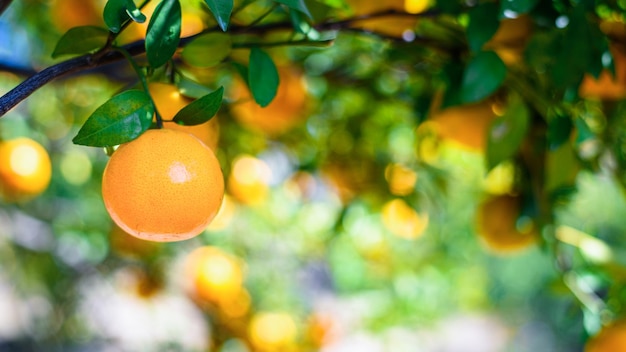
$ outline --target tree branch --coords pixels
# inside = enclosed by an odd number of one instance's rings
[[[9,6],[12,2],[12,0],[0,0],[0,17]]]
[[[0,118],[4,115],[11,109],[29,96],[35,91],[56,78],[72,73],[85,70],[91,68],[101,66],[124,59],[124,57],[119,51],[110,51],[104,54],[96,56],[93,54],[85,55],[65,61],[49,67],[31,76],[0,98]],[[145,51],[143,40],[123,46],[132,55],[139,55]]]
[[[34,74],[0,98],[0,117],[4,116],[6,113],[37,90],[54,79],[73,73],[109,64],[124,59],[123,55],[118,51],[108,48],[104,50],[93,54],[89,54],[67,60],[54,65]],[[432,10],[418,14],[413,14],[389,10],[366,15],[356,16],[345,20],[324,22],[312,26],[319,31],[324,31],[346,29],[352,31],[368,32],[350,27],[355,22],[374,18],[393,17],[431,17],[438,14]],[[257,26],[241,25],[230,26],[229,33],[234,34],[242,34],[247,33],[262,34],[273,30],[292,29],[292,22],[276,22]],[[145,53],[145,41],[141,40],[121,47],[133,56]],[[218,27],[213,27],[193,36],[181,38],[179,47],[183,47],[197,36],[205,33],[219,31]],[[416,42],[426,45],[436,46],[442,44],[425,38],[419,38]],[[9,5],[12,0],[0,0],[0,7]],[[314,44],[307,41],[302,41],[303,44]]]

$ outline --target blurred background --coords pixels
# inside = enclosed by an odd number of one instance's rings
[[[225,86],[225,102],[210,123],[196,130],[215,151],[223,168],[228,190],[218,216],[200,236],[187,241],[163,244],[141,241],[126,234],[112,223],[100,198],[101,176],[109,156],[103,149],[73,145],[71,140],[89,115],[112,96],[139,83],[126,61],[63,77],[43,87],[0,119],[0,140],[27,137],[43,145],[52,163],[51,182],[42,195],[18,201],[0,199],[0,351],[352,351],[497,352],[582,351],[587,337],[597,331],[608,316],[619,316],[623,302],[625,206],[621,182],[600,163],[588,168],[580,143],[551,153],[546,163],[553,192],[550,223],[540,220],[533,202],[528,202],[518,156],[488,169],[484,152],[489,125],[515,101],[502,91],[478,103],[443,109],[441,91],[448,84],[438,48],[410,44],[419,30],[413,17],[391,22],[360,22],[356,31],[335,34],[333,45],[322,49],[291,46],[267,48],[279,68],[281,83],[276,100],[264,110],[254,104],[238,72],[238,65],[245,65],[249,49],[233,49],[226,58],[204,68],[181,62],[176,66],[179,90],[193,97],[196,82],[211,90]],[[50,58],[56,42],[68,28],[86,24],[101,25],[102,2],[55,0],[14,1],[0,19],[0,95],[8,91],[28,76],[63,59]],[[532,22],[528,16],[516,18],[506,33],[523,47],[493,46],[508,66],[523,60]],[[188,36],[215,25],[209,11],[197,1],[183,1],[183,31]],[[597,136],[605,132],[603,98],[597,90],[575,102]],[[380,10],[370,2],[311,1],[316,11],[347,17]],[[233,24],[248,24],[267,4],[259,0],[233,16]],[[142,29],[131,26],[119,40],[126,43],[141,39]],[[404,9],[416,14],[434,4],[412,2]],[[593,160],[603,160],[594,138],[575,141],[591,143]],[[287,15],[279,10],[263,21],[281,20]],[[232,39],[241,43],[258,38],[251,34]],[[282,39],[287,33],[273,33],[262,40]],[[626,93],[622,82],[611,94]],[[462,17],[449,21],[463,27]],[[535,54],[543,47],[528,49]]]

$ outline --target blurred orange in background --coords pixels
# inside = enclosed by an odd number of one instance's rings
[[[292,351],[297,350],[295,344],[298,334],[298,328],[294,319],[289,313],[283,312],[258,312],[252,318],[249,327],[249,336],[255,350],[262,351]]]
[[[244,271],[240,260],[216,247],[210,246],[205,246],[194,249],[186,258],[185,274],[188,278],[190,287],[188,288],[192,297],[214,303],[228,302],[235,297],[241,297],[244,279]]]
[[[303,122],[307,115],[307,108],[310,99],[302,72],[294,67],[278,67],[279,86],[275,97],[269,105],[262,107],[255,102],[248,88],[240,78],[234,78],[227,97],[232,101],[230,109],[234,117],[238,122],[252,130],[261,132],[271,136],[278,135],[285,132]]]
[[[481,203],[477,212],[477,232],[484,245],[489,249],[497,253],[508,253],[518,251],[526,248],[535,243],[539,238],[532,219],[520,215],[521,207],[519,196],[505,195],[499,195],[492,197]]]
[[[12,201],[26,200],[40,194],[45,191],[50,182],[52,171],[52,167],[49,155],[46,149],[40,144],[32,139],[23,137],[13,139],[4,141],[0,141],[0,194],[5,200]]]

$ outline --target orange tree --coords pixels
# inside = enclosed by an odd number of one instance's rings
[[[404,324],[421,325],[459,309],[502,308],[549,327],[561,338],[545,342],[555,350],[579,350],[589,338],[618,325],[623,318],[624,262],[623,188],[626,184],[624,42],[626,35],[624,4],[609,0],[405,1],[281,0],[1,1],[0,38],[14,48],[19,61],[0,60],[0,151],[27,136],[43,145],[52,160],[29,168],[44,170],[28,199],[3,198],[0,219],[10,224],[0,229],[2,257],[18,293],[53,303],[41,323],[14,334],[17,341],[28,335],[34,343],[70,345],[91,336],[122,338],[95,317],[85,318],[75,297],[84,297],[88,272],[132,281],[146,293],[176,287],[175,260],[204,245],[216,246],[247,263],[246,269],[237,269],[238,294],[202,300],[196,292],[191,298],[212,323],[209,345],[218,348],[242,345],[263,350],[273,348],[312,349],[341,340],[343,321],[324,310],[314,293],[328,294],[337,299],[367,297],[372,312],[358,316],[363,323],[346,329],[377,331]],[[13,184],[25,156],[0,152],[0,188],[4,194],[20,194]],[[176,188],[196,175],[192,163],[206,157],[216,171],[214,152],[224,172],[210,172],[199,183],[198,190]],[[187,240],[142,251],[140,243],[121,240],[119,227],[139,237]],[[132,156],[111,176],[104,168],[141,144],[144,156]],[[201,130],[209,136],[201,143],[177,133],[154,133],[163,127],[193,134]],[[260,314],[285,311],[278,318],[262,327]],[[121,186],[111,207],[109,180]],[[192,230],[179,227],[188,218],[198,218]],[[589,350],[602,350],[603,343],[591,342]],[[152,236],[143,236],[139,228],[149,228]],[[198,205],[210,198],[210,209]]]

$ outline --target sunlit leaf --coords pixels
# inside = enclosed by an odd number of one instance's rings
[[[96,109],[93,114],[89,117],[72,141],[76,144],[98,147],[104,147],[118,145],[135,139],[151,126],[154,108],[150,97],[144,91],[138,90],[129,90],[115,96]]]
[[[106,29],[93,26],[83,26],[69,29],[59,40],[52,54],[53,58],[63,55],[74,55],[85,54],[100,49],[106,44],[109,33]]]
[[[224,88],[220,87],[219,89],[196,100],[191,103],[178,112],[173,119],[174,122],[186,125],[196,125],[201,124],[211,119],[218,111],[221,105]]]
[[[276,2],[281,3],[285,5],[291,9],[296,10],[306,15],[310,18],[312,18],[311,14],[304,1],[302,0],[275,0]]]
[[[279,78],[277,69],[273,61],[270,56],[259,48],[251,48],[250,61],[248,72],[248,80],[252,94],[256,102],[261,106],[267,106],[274,98],[276,94],[279,82]]]
[[[463,76],[461,91],[461,102],[466,103],[475,102],[483,99],[495,92],[501,85],[506,77],[507,69],[504,63],[494,51],[482,51],[473,57],[466,67]]]
[[[146,40],[146,55],[151,66],[155,68],[163,65],[173,56],[178,46],[180,40],[181,24],[181,8],[179,0],[163,0],[156,8],[150,20],[147,31]]]
[[[179,80],[176,84],[180,93],[185,96],[196,99],[204,96],[210,93],[213,93],[211,89],[191,79],[186,76],[181,76]]]
[[[234,0],[205,0],[205,2],[208,6],[218,23],[218,24],[223,31],[227,31],[229,23],[234,4]]]
[[[208,33],[193,39],[190,43],[186,45],[182,52],[182,58],[189,65],[197,67],[212,67],[223,61],[230,54],[232,47],[231,37],[228,35],[220,33]]]
[[[135,4],[133,1],[128,1],[127,5],[127,9],[126,11],[130,18],[134,21],[138,23],[143,23],[146,21],[146,17]]]

